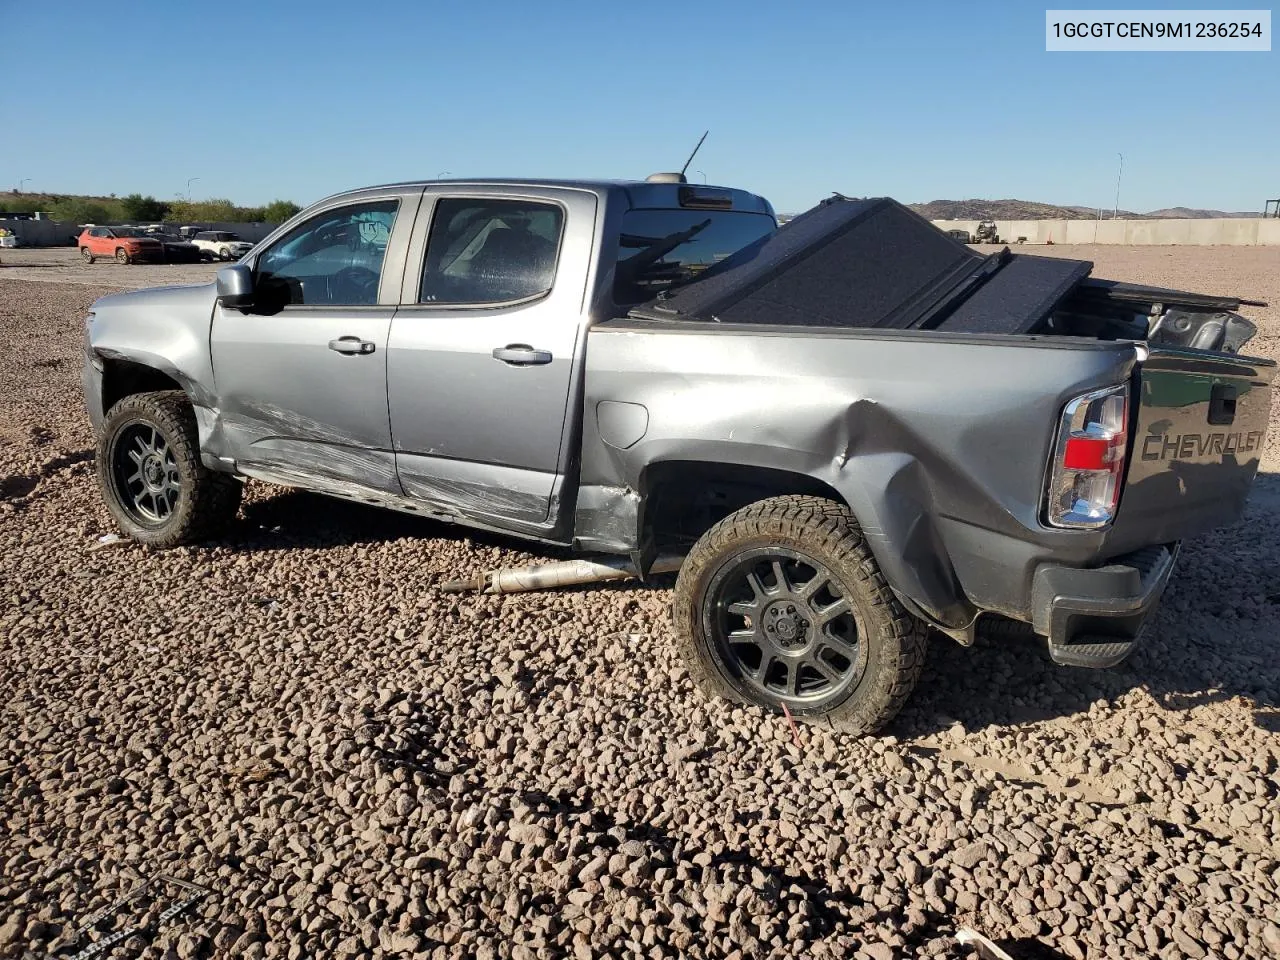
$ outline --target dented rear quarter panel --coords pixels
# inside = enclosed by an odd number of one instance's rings
[[[938,621],[954,627],[971,621],[976,607],[1022,616],[1027,608],[1034,567],[1045,556],[1065,563],[1086,563],[1108,550],[1107,532],[1054,530],[1039,523],[1048,452],[1063,403],[1077,394],[1128,380],[1138,358],[1133,344],[1032,337],[986,337],[958,334],[753,327],[630,319],[606,322],[592,328],[588,341],[579,516],[612,505],[625,524],[627,499],[646,496],[646,471],[655,464],[677,460],[773,468],[806,475],[833,487],[853,509],[890,584]],[[601,439],[600,404],[616,420],[618,402],[639,405],[647,414],[642,436],[624,447]],[[634,423],[605,423],[606,433],[635,433]],[[597,529],[609,529],[599,517],[590,516]]]

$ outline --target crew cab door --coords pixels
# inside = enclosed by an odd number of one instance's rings
[[[399,494],[387,412],[386,375],[388,333],[399,297],[404,258],[421,190],[340,199],[277,238],[253,257],[254,306],[246,310],[216,306],[212,324],[211,351],[221,425],[228,448],[243,473],[264,479],[350,496],[369,490]]]
[[[469,516],[536,526],[554,522],[549,506],[568,457],[568,403],[590,265],[596,213],[595,195],[578,189],[493,186],[427,187],[405,274],[403,302],[393,321],[388,352],[388,397],[399,478],[405,495]]]

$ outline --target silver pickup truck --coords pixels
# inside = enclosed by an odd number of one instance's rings
[[[769,203],[742,190],[690,185],[674,174],[639,182],[418,181],[331,196],[294,217],[207,285],[146,290],[99,299],[86,321],[85,399],[100,440],[96,465],[104,498],[125,534],[159,548],[216,536],[234,519],[246,476],[619,558],[644,577],[660,556],[682,557],[672,605],[675,638],[703,690],[864,733],[881,727],[900,707],[918,676],[930,627],[967,645],[984,623],[1026,624],[1061,664],[1107,667],[1128,655],[1167,583],[1181,540],[1239,518],[1263,450],[1275,363],[1238,354],[1255,329],[1235,312],[1243,301],[1095,280],[1087,262],[1001,253],[984,257],[891,200],[834,197],[779,229]]]

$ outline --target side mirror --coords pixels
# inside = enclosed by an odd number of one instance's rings
[[[249,266],[242,264],[232,264],[219,269],[216,276],[216,288],[218,302],[225,307],[242,308],[250,306],[253,301],[253,275]]]

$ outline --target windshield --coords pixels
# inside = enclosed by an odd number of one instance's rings
[[[648,301],[667,289],[694,279],[704,271],[753,242],[775,231],[776,225],[771,215],[755,213],[678,209],[644,209],[628,211],[623,217],[614,287],[614,300],[620,304],[634,304]]]

